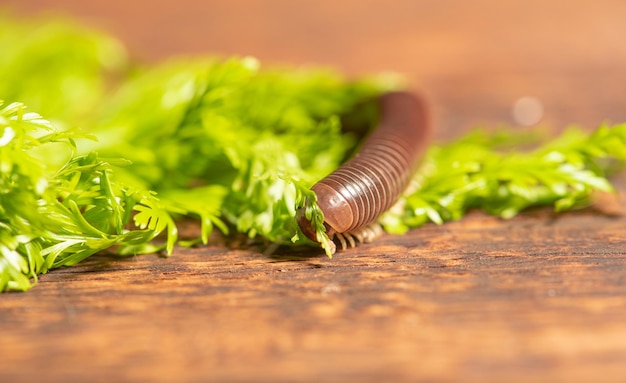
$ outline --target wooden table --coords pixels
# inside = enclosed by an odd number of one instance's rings
[[[217,244],[194,249],[180,249],[168,260],[149,255],[120,260],[100,254],[75,267],[51,271],[31,292],[0,295],[0,381],[108,382],[143,381],[307,382],[456,381],[479,382],[622,382],[626,376],[626,174],[615,177],[620,199],[602,195],[595,207],[555,216],[549,209],[533,210],[507,222],[475,212],[461,221],[440,226],[427,225],[404,236],[385,236],[374,244],[346,251],[330,260],[315,252],[282,251],[270,258],[256,249]],[[571,1],[425,1],[222,1],[181,0],[165,4],[150,1],[4,0],[23,13],[49,9],[67,12],[119,35],[142,60],[158,60],[174,54],[209,52],[255,55],[265,62],[330,65],[354,75],[393,69],[409,76],[412,85],[427,93],[434,111],[438,139],[449,139],[478,124],[513,123],[511,107],[520,97],[533,96],[542,102],[545,124],[558,129],[571,122],[593,128],[603,120],[626,121],[626,43],[626,3],[621,0]]]

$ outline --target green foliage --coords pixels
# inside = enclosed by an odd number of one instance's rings
[[[342,132],[340,116],[389,87],[376,79],[352,81],[325,69],[261,69],[257,60],[250,58],[177,60],[129,72],[124,50],[111,37],[65,22],[12,23],[8,19],[0,25],[0,49],[5,52],[0,65],[0,97],[27,102],[53,118],[54,124],[26,111],[24,104],[14,103],[3,109],[4,145],[0,149],[4,161],[3,174],[13,188],[2,190],[2,236],[4,245],[0,259],[0,289],[26,290],[37,275],[55,267],[71,265],[97,252],[111,248],[121,255],[162,251],[169,255],[176,244],[206,243],[214,227],[226,233],[232,230],[284,244],[299,236],[294,217],[303,193],[310,197],[309,187],[343,160],[356,142],[357,130],[347,135]],[[176,220],[187,215],[201,222],[201,238],[179,242]],[[97,141],[75,143],[77,138],[98,137]],[[66,129],[80,124],[89,134]]]
[[[21,102],[45,116],[59,126],[63,123],[73,127],[80,123],[92,113],[114,77],[119,76],[127,70],[128,62],[123,46],[116,40],[107,35],[65,19],[33,18],[29,20],[18,18],[13,15],[0,13],[0,99]]]
[[[0,17],[0,99],[18,102],[0,103],[0,291],[29,289],[40,274],[57,267],[73,265],[98,252],[109,251],[122,256],[144,253],[171,254],[176,245],[207,243],[214,227],[225,233],[239,232],[274,243],[309,243],[295,224],[298,210],[311,221],[319,242],[329,255],[334,245],[325,233],[323,215],[309,186],[339,166],[357,148],[358,140],[372,126],[377,113],[370,100],[396,85],[383,78],[349,80],[331,71],[318,69],[262,68],[255,58],[198,58],[172,61],[131,71],[121,44],[106,35],[65,22],[23,23]],[[606,179],[607,159],[626,160],[626,125],[600,128],[591,134],[576,129],[531,151],[519,150],[520,137],[475,133],[448,144],[431,147],[413,185],[397,206],[380,220],[388,232],[402,232],[430,221],[437,223],[461,218],[468,209],[478,208],[507,219],[530,206],[553,204],[558,211],[586,204],[594,190],[613,190]],[[185,216],[199,220],[201,229],[199,238],[179,240],[177,221]],[[46,116],[50,121],[26,109],[25,104]],[[70,128],[80,126],[87,134]]]
[[[603,126],[591,133],[572,128],[551,141],[545,142],[536,149],[528,151],[519,150],[515,144],[525,140],[519,136],[498,134],[490,135],[477,131],[448,144],[432,146],[426,156],[423,167],[415,176],[415,186],[400,202],[404,210],[394,209],[381,218],[386,231],[400,233],[428,222],[442,223],[446,221],[459,219],[470,209],[479,209],[506,219],[514,216],[524,209],[534,206],[553,205],[557,212],[587,205],[594,191],[614,191],[605,176],[611,160],[626,161],[626,124],[611,126]]]
[[[53,169],[30,153],[41,146],[57,143],[64,143],[72,152],[76,147],[71,134],[54,132],[48,121],[41,118],[38,114],[26,111],[22,104],[14,103],[6,106],[0,104],[0,290],[25,290],[31,287],[30,279],[53,268],[73,265],[93,254],[118,245],[122,254],[132,254],[158,251],[163,247],[154,245],[152,241],[161,231],[168,230],[168,240],[165,248],[170,253],[176,239],[176,229],[170,214],[153,194],[122,186],[115,181],[112,164],[101,158],[94,152],[84,155],[75,155],[61,168]],[[138,229],[126,229],[133,219]]]
[[[123,170],[127,181],[143,188],[157,191],[160,198],[172,206],[185,206],[186,213],[200,218],[204,222],[218,223],[215,219],[221,215],[239,232],[246,233],[251,237],[261,236],[272,242],[288,243],[298,230],[294,220],[295,203],[299,193],[330,172],[345,158],[347,151],[356,144],[356,136],[342,133],[340,116],[347,114],[357,104],[381,92],[382,86],[370,81],[348,82],[340,76],[327,70],[262,70],[257,60],[247,57],[224,60],[204,59],[172,61],[136,74],[112,98],[95,134],[102,139],[95,149],[108,157],[124,157],[132,161],[132,165]],[[180,202],[198,200],[198,188],[204,188],[202,203]],[[213,206],[207,210],[207,200]]]

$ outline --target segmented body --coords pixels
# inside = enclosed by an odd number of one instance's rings
[[[355,244],[349,233],[354,233],[358,239],[371,237],[368,234],[377,230],[366,228],[395,203],[407,186],[426,147],[430,130],[425,105],[419,98],[409,92],[393,92],[384,94],[379,98],[380,118],[377,127],[364,142],[356,155],[311,188],[317,195],[319,206],[324,214],[327,233],[332,239],[336,234],[343,246]],[[315,241],[315,234],[306,220],[300,219],[299,223],[305,235]]]

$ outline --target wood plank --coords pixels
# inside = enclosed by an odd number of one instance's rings
[[[100,255],[78,266],[59,270],[43,277],[39,286],[28,293],[1,296],[2,364],[5,378],[34,378],[40,374],[60,380],[141,380],[310,381],[323,379],[333,381],[373,381],[414,378],[474,381],[525,381],[531,379],[589,381],[602,371],[604,381],[620,381],[626,355],[626,290],[624,218],[591,210],[555,216],[544,208],[505,222],[476,213],[461,221],[439,227],[430,225],[402,237],[386,236],[376,244],[349,250],[330,260],[313,251],[282,251],[270,258],[253,249],[227,249],[219,245],[180,251],[170,259],[144,256],[118,260]],[[589,235],[588,227],[602,227]]]

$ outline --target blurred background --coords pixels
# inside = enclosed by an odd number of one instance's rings
[[[265,65],[282,64],[331,66],[351,76],[388,71],[398,72],[408,77],[411,86],[425,94],[433,107],[439,138],[454,135],[478,124],[494,125],[501,124],[533,125],[538,122],[558,129],[571,122],[593,128],[606,119],[615,122],[625,121],[623,81],[626,77],[626,45],[622,42],[626,33],[626,2],[619,0],[574,1],[570,0],[478,0],[474,1],[448,0],[331,0],[311,1],[277,0],[240,0],[218,1],[188,0],[168,1],[1,0],[0,5],[24,16],[45,13],[69,15],[109,32],[121,39],[135,58],[145,61],[158,61],[173,55],[212,54],[257,56]]]

